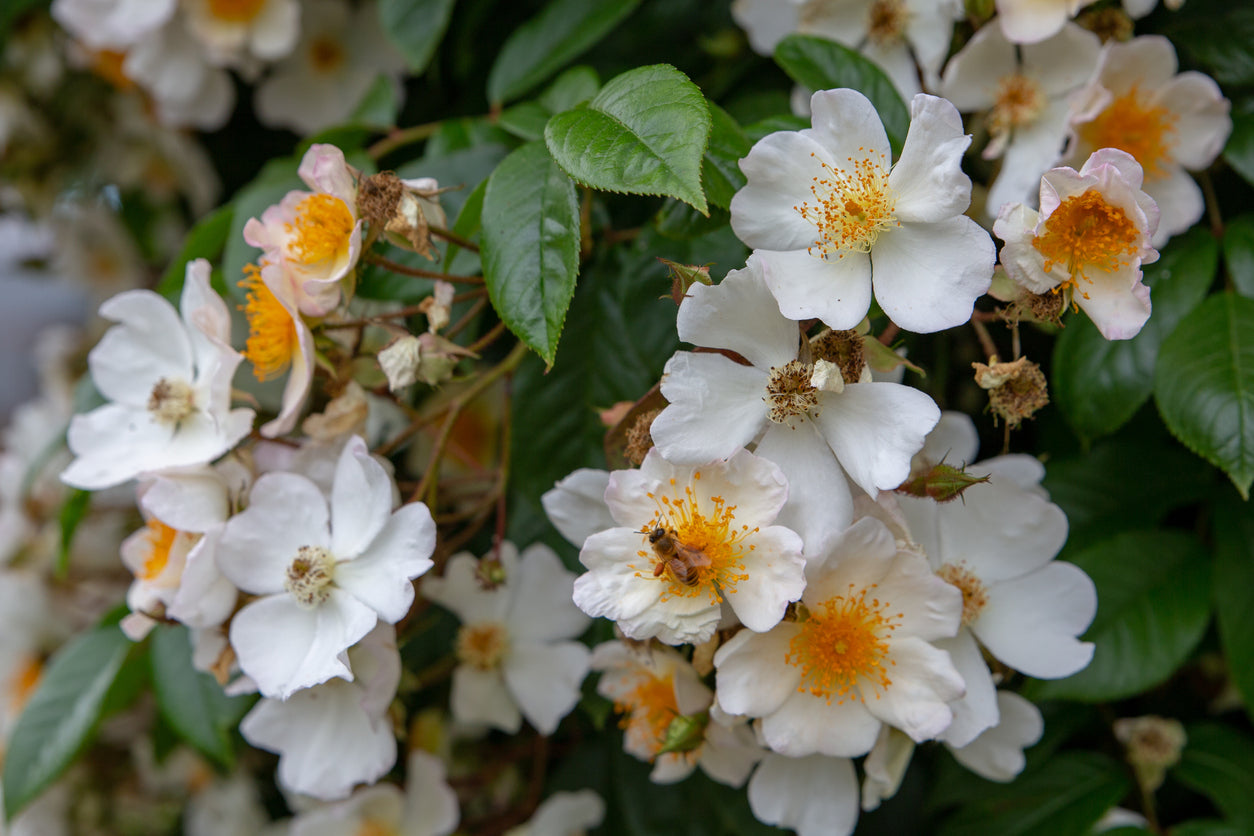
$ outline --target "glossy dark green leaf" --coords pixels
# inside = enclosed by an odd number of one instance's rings
[[[1248,99],[1232,109],[1233,130],[1223,150],[1223,159],[1243,178],[1249,183],[1254,184],[1254,103]]]
[[[79,525],[85,517],[90,506],[93,492],[75,489],[70,493],[61,507],[59,518],[60,537],[54,573],[57,578],[64,579],[68,571],[72,545]]]
[[[834,88],[851,88],[860,92],[870,100],[878,112],[894,149],[900,149],[905,139],[910,120],[909,113],[900,93],[881,69],[871,61],[852,49],[821,37],[794,34],[786,37],[776,46],[774,58],[779,65],[797,83],[811,90],[822,90]]]
[[[213,261],[222,253],[232,228],[233,216],[233,204],[228,203],[202,218],[187,234],[181,251],[171,262],[157,286],[156,291],[177,306],[182,292],[188,262],[198,258],[204,258]]]
[[[1204,635],[1210,616],[1210,564],[1205,548],[1194,538],[1175,530],[1126,532],[1087,548],[1071,558],[1095,582],[1098,599],[1097,616],[1082,638],[1095,644],[1094,657],[1087,668],[1066,679],[1031,682],[1025,693],[1032,699],[1070,699],[1093,702],[1123,699],[1162,683],[1185,661]]]
[[[1254,738],[1229,726],[1212,723],[1191,725],[1186,729],[1187,741],[1179,763],[1172,770],[1173,777],[1210,798],[1228,819],[1245,827],[1248,833],[1254,826],[1254,749]]]
[[[701,178],[703,158],[709,140],[711,121],[709,108],[700,90],[681,72],[667,64],[636,68],[613,78],[591,101],[551,117],[545,129],[546,145],[556,161],[575,181],[600,190],[637,194],[664,195],[682,200],[704,214],[708,209]]]
[[[6,819],[10,820],[58,778],[88,744],[102,715],[107,696],[133,645],[115,624],[78,635],[60,649],[49,662],[39,686],[20,716],[7,746],[4,759],[3,790]]]
[[[1155,376],[1154,391],[1159,411],[1169,429],[1184,445],[1226,472],[1244,499],[1254,479],[1254,299],[1229,293],[1213,295],[1183,321],[1163,343]]]
[[[498,104],[514,100],[532,89],[593,46],[612,30],[639,5],[639,0],[551,0],[539,14],[512,32],[498,54],[488,77],[487,92],[489,103]]]
[[[150,656],[152,679],[158,707],[167,723],[182,738],[203,754],[224,768],[229,768],[234,759],[230,732],[251,703],[248,697],[228,697],[213,677],[194,668],[188,630],[180,624],[156,627],[151,637]]]
[[[984,800],[963,807],[939,829],[941,836],[1077,836],[1086,836],[1094,823],[1130,790],[1130,781],[1121,765],[1108,757],[1093,752],[1065,752],[1048,761],[1038,769],[1008,784],[990,785]]]
[[[1188,15],[1173,16],[1164,32],[1185,55],[1208,70],[1208,74],[1223,85],[1254,85],[1254,9],[1246,5],[1233,5],[1217,0],[1203,0],[1188,11]]]
[[[523,102],[504,109],[498,118],[498,124],[519,138],[529,141],[543,138],[545,125],[552,114],[566,110],[592,98],[600,89],[599,77],[594,69],[581,65],[565,70],[536,100]]]
[[[709,202],[715,206],[728,209],[733,194],[745,185],[746,179],[739,167],[738,162],[748,154],[751,147],[748,137],[740,126],[725,110],[711,103],[709,107],[711,122],[710,140],[702,161],[702,177]]]
[[[1205,296],[1217,269],[1218,247],[1212,235],[1200,228],[1195,228],[1188,234],[1172,240],[1157,263],[1145,267],[1145,282],[1151,289],[1152,315],[1138,335],[1129,340],[1107,341],[1087,317],[1071,315],[1054,348],[1052,386],[1054,400],[1080,436],[1089,439],[1115,432],[1148,400],[1153,388],[1153,374],[1162,341]]]
[[[550,157],[543,144],[534,141],[510,154],[489,178],[482,209],[482,264],[490,301],[508,327],[549,364],[553,362],[579,270],[580,216],[576,187]]]
[[[423,73],[429,63],[448,26],[455,0],[379,0],[378,10],[380,23],[386,35],[405,57],[410,71],[415,75]]]
[[[1212,820],[1193,820],[1171,826],[1171,836],[1248,836],[1248,826],[1240,823]]]
[[[1226,268],[1236,290],[1244,296],[1254,298],[1254,215],[1246,214],[1232,220],[1226,224],[1223,239],[1223,252]]]
[[[1230,497],[1214,509],[1214,539],[1215,559],[1213,592],[1218,627],[1230,678],[1244,702],[1247,712],[1254,717],[1254,511],[1248,503]]]

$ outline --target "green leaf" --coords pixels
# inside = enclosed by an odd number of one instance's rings
[[[506,325],[551,366],[579,272],[580,214],[575,185],[550,158],[542,143],[532,142],[511,153],[489,178],[482,209],[482,265],[490,300]]]
[[[1205,723],[1190,726],[1186,729],[1187,742],[1179,762],[1171,772],[1178,780],[1210,798],[1228,819],[1243,825],[1247,834],[1254,825],[1254,796],[1250,793],[1254,785],[1254,739],[1228,725]]]
[[[1145,691],[1165,680],[1185,661],[1204,635],[1209,619],[1209,562],[1205,548],[1194,538],[1175,530],[1125,532],[1078,553],[1071,560],[1091,577],[1097,588],[1098,608],[1096,619],[1082,638],[1097,645],[1090,666],[1066,679],[1030,682],[1024,693],[1032,699],[1070,699],[1093,702],[1121,699]]]
[[[478,234],[481,228],[483,201],[486,190],[487,181],[483,180],[469,194],[451,230],[455,235],[469,240]],[[464,250],[457,245],[451,243],[447,246],[445,269],[450,271],[457,257],[463,253],[474,256],[477,264],[477,254],[472,251]]]
[[[1254,717],[1254,582],[1254,518],[1248,506],[1229,496],[1214,509],[1214,539],[1215,559],[1213,593],[1218,628],[1231,681],[1242,698],[1248,713]]]
[[[1244,499],[1254,479],[1254,299],[1227,293],[1213,295],[1183,321],[1163,343],[1155,376],[1155,399],[1165,424],[1184,445],[1226,472]]]
[[[213,261],[221,254],[227,242],[232,226],[234,207],[229,203],[218,208],[200,220],[188,233],[180,253],[173,259],[156,288],[157,292],[177,306],[182,290],[188,262],[198,258],[203,258]]]
[[[725,110],[714,104],[708,103],[711,120],[710,140],[702,161],[702,177],[710,203],[724,209],[729,208],[732,196],[745,185],[746,179],[739,167],[739,161],[749,154],[751,146],[748,137],[736,121]]]
[[[228,291],[238,299],[243,299],[243,293],[238,290],[238,282],[242,280],[244,267],[261,256],[260,250],[247,244],[243,237],[243,229],[249,218],[260,218],[265,209],[279,202],[290,190],[301,190],[307,188],[296,174],[299,162],[295,157],[270,160],[249,184],[240,189],[231,202],[234,208],[230,223],[230,231],[225,246],[222,269]]]
[[[899,92],[881,69],[856,51],[827,39],[806,35],[788,35],[776,46],[774,59],[795,82],[814,91],[835,88],[851,88],[860,92],[870,100],[878,112],[893,148],[899,150],[904,142],[910,120],[909,112]]]
[[[597,43],[638,6],[641,0],[551,0],[539,14],[515,30],[503,44],[489,74],[487,86],[488,99],[494,105],[513,100],[526,93]]]
[[[385,131],[395,127],[400,103],[398,85],[387,75],[380,73],[364,95],[347,121],[351,124],[364,126],[378,130]]]
[[[1212,235],[1196,227],[1190,233],[1173,240],[1157,263],[1145,267],[1145,283],[1151,288],[1153,313],[1138,335],[1129,340],[1107,341],[1087,317],[1071,316],[1054,348],[1052,389],[1056,402],[1080,437],[1092,439],[1116,431],[1148,400],[1153,388],[1153,375],[1161,343],[1183,318],[1202,301],[1215,275],[1219,249]]]
[[[1093,824],[1130,790],[1130,782],[1121,766],[1109,757],[1091,752],[1065,752],[1046,762],[1039,768],[1008,784],[990,785],[984,800],[964,807],[942,825],[939,832],[942,836],[985,836],[992,833],[1001,836],[1085,836]]]
[[[224,768],[230,769],[234,757],[230,732],[253,701],[246,697],[228,697],[213,677],[194,668],[192,664],[192,650],[188,630],[180,625],[158,627],[152,635],[150,658],[153,684],[159,710],[173,731],[203,754]]]
[[[1248,836],[1247,825],[1224,821],[1208,820],[1193,820],[1171,826],[1171,836]]]
[[[413,75],[421,74],[429,63],[448,26],[455,0],[379,0],[378,10],[381,27],[389,39],[407,59],[409,69]]]
[[[527,141],[542,139],[547,121],[555,113],[569,109],[595,96],[601,87],[599,77],[594,69],[581,65],[565,70],[536,100],[519,103],[502,111],[497,123],[511,133]]]
[[[91,502],[92,492],[75,489],[67,498],[61,508],[59,516],[60,538],[54,574],[58,579],[64,579],[67,574],[73,540],[78,527],[85,517]]]
[[[1220,0],[1202,1],[1190,7],[1189,14],[1174,17],[1164,29],[1163,34],[1168,35],[1178,48],[1195,62],[1207,68],[1214,79],[1224,85],[1254,85],[1254,8],[1241,4],[1231,5]]]
[[[1237,173],[1249,183],[1254,184],[1254,103],[1248,99],[1233,108],[1232,115],[1233,128],[1223,152],[1223,158]]]
[[[1234,219],[1225,226],[1223,241],[1223,254],[1227,270],[1237,291],[1246,297],[1254,297],[1254,215],[1247,214]]]
[[[682,200],[706,215],[708,209],[701,181],[702,160],[709,140],[711,118],[704,95],[683,73],[668,65],[654,65],[631,70],[614,78],[589,102],[553,116],[545,128],[545,141],[555,161],[577,182],[606,191],[670,196]]]
[[[5,753],[2,783],[6,818],[10,820],[58,778],[88,744],[101,717],[106,698],[133,645],[116,625],[94,629],[71,640],[53,656],[35,693],[19,717]]]

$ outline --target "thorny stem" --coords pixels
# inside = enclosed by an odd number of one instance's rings
[[[428,226],[428,233],[434,237],[440,238],[463,248],[478,253],[481,247],[473,242],[442,227]]]
[[[427,139],[438,131],[443,123],[438,121],[395,130],[372,145],[367,150],[368,155],[376,161],[388,154],[406,145]]]
[[[414,277],[438,279],[453,283],[480,285],[484,285],[484,279],[480,276],[464,276],[412,267],[396,262],[374,253],[368,253],[363,256],[363,260],[382,267],[396,273]]]

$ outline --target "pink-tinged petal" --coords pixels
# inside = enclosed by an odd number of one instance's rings
[[[573,604],[572,596],[575,574],[566,569],[556,554],[544,544],[534,544],[524,551],[520,569],[512,573],[506,580],[511,592],[509,608],[506,619],[513,637],[538,641],[551,641],[574,638],[582,633],[590,623],[588,617]]]
[[[953,715],[947,703],[962,696],[965,685],[947,653],[918,638],[904,637],[894,641],[887,657],[894,663],[890,668],[892,681],[889,687],[872,691],[864,685],[863,693],[866,698],[866,708],[879,719],[900,729],[917,742],[936,738],[950,725]]]
[[[1013,74],[1019,69],[1014,47],[996,26],[981,27],[945,67],[939,92],[961,112],[983,111],[995,105],[998,86],[1002,78]]]
[[[362,553],[381,530],[391,515],[393,482],[382,466],[371,457],[363,439],[354,435],[344,447],[336,468],[331,497],[331,551],[340,559],[348,559]]]
[[[253,679],[264,696],[285,699],[298,690],[316,685],[335,677],[351,680],[353,676],[344,659],[344,652],[373,629],[378,619],[374,612],[345,593],[333,589],[325,602],[313,608],[304,608],[288,594],[273,595],[257,599],[236,613],[231,622],[230,641],[238,657],[241,671]]]
[[[890,148],[882,122],[876,109],[864,95],[852,88],[817,91],[811,98],[812,129],[801,131],[821,145],[829,156],[825,161],[835,164],[843,163],[848,157],[859,158],[865,157],[890,159]]]
[[[761,429],[766,419],[766,406],[763,399],[768,378],[764,371],[748,366],[742,366],[721,355],[678,352],[666,363],[661,390],[670,403],[654,420],[651,429],[653,439],[661,453],[676,464],[702,464],[730,456],[750,442]]]
[[[461,723],[485,724],[512,734],[518,732],[521,727],[522,716],[518,706],[506,688],[505,681],[499,670],[483,670],[467,665],[460,665],[453,671],[450,705],[454,717]]]
[[[790,250],[804,249],[814,243],[818,231],[794,208],[808,195],[816,177],[824,176],[820,162],[833,163],[832,152],[805,132],[780,131],[769,135],[758,141],[739,163],[748,183],[733,196],[730,206],[732,228],[738,238],[753,249]]]
[[[866,315],[870,307],[872,270],[870,256],[860,252],[849,252],[829,260],[812,256],[802,248],[794,251],[759,251],[755,253],[762,261],[764,278],[783,316],[795,320],[818,318],[833,329],[846,330],[856,327]]]
[[[1023,749],[1039,741],[1044,731],[1043,717],[1036,706],[1018,694],[1006,691],[997,691],[997,697],[1000,719],[998,725],[984,732],[974,741],[962,748],[951,747],[950,752],[958,762],[971,771],[990,781],[1010,782],[1023,770],[1025,763]]]
[[[1097,598],[1094,583],[1080,568],[1066,562],[1054,562],[1035,572],[990,586],[987,604],[971,627],[977,638],[998,660],[1023,673],[1037,678],[1052,679],[1066,677],[1086,667],[1092,658],[1094,647],[1092,643],[1079,641],[1077,637],[1087,629],[1096,614]]]
[[[648,554],[641,556],[643,537],[640,532],[617,527],[589,537],[580,553],[581,563],[590,570],[576,579],[573,589],[573,600],[588,616],[609,618],[616,620],[635,617],[655,606],[667,585],[652,578],[653,558]]]
[[[485,590],[479,582],[477,573],[479,562],[473,555],[464,552],[455,555],[446,563],[443,577],[424,576],[422,583],[423,596],[457,615],[463,623],[470,624],[485,622],[504,623],[508,606],[508,591],[504,586]]]
[[[734,590],[724,590],[727,600],[742,623],[751,630],[763,633],[778,624],[788,604],[799,599],[805,587],[804,561],[801,555],[802,540],[794,531],[778,526],[761,529],[754,538],[755,550],[743,554],[744,571],[749,577],[738,582]]]
[[[1122,264],[1114,271],[1098,276],[1091,282],[1080,280],[1073,298],[1095,324],[1103,337],[1109,340],[1129,339],[1137,335],[1148,320],[1152,309],[1149,286],[1142,284],[1140,267],[1129,264]]]
[[[297,174],[312,190],[328,193],[343,200],[351,211],[355,205],[357,188],[356,183],[348,167],[342,150],[332,144],[316,143],[310,146],[303,157]]]
[[[1143,189],[1157,204],[1161,213],[1158,227],[1151,237],[1151,245],[1159,249],[1173,236],[1185,231],[1201,218],[1204,212],[1204,201],[1200,188],[1191,176],[1180,167],[1172,166],[1164,176],[1147,181]]]
[[[964,215],[926,225],[903,222],[901,228],[882,234],[871,255],[874,294],[885,313],[902,328],[918,333],[929,333],[964,324],[970,318],[975,300],[988,290],[992,278],[996,252],[990,235],[973,220]]]
[[[840,394],[825,393],[820,401],[821,411],[815,420],[821,432],[852,481],[874,498],[878,490],[894,489],[909,476],[911,458],[922,448],[925,438],[939,420],[940,410],[926,393],[900,384],[884,383],[848,384]]]
[[[154,385],[163,378],[192,384],[193,380],[193,354],[188,335],[178,314],[170,303],[156,293],[146,290],[130,290],[112,297],[101,306],[99,315],[120,324],[109,329],[87,356],[93,383],[106,399],[145,411]]]
[[[900,159],[892,168],[887,184],[896,196],[895,213],[900,222],[929,224],[946,220],[964,212],[970,203],[971,180],[961,169],[962,157],[972,138],[964,133],[961,119],[956,108],[948,100],[920,93],[911,101],[911,121]]]
[[[804,543],[804,553],[808,557],[828,551],[831,543],[852,521],[853,503],[847,479],[830,447],[810,421],[793,428],[772,424],[763,435],[756,448],[756,454],[775,463],[785,475],[789,486],[788,499],[775,521],[780,525],[799,533]]]
[[[580,687],[589,669],[590,650],[579,642],[562,642],[550,645],[528,643],[514,644],[503,666],[505,682],[526,719],[543,735],[550,735],[556,730],[560,720],[573,710],[581,695]]]
[[[949,703],[953,716],[953,721],[940,738],[947,744],[957,748],[967,745],[984,731],[996,725],[999,721],[997,694],[990,671],[971,632],[963,629],[954,638],[937,640],[933,643],[937,648],[948,653],[955,667],[965,684],[966,692],[962,697]]]
[[[421,503],[409,503],[393,513],[379,534],[357,558],[336,564],[335,584],[372,609],[387,623],[395,623],[407,614],[414,598],[412,580],[426,572],[433,564],[431,557],[435,543],[435,525],[427,507]]]
[[[219,543],[218,562],[223,573],[240,589],[256,594],[273,594],[281,591],[286,578],[286,571],[300,548],[306,546],[325,547],[329,544],[328,515],[325,499],[314,484],[302,476],[288,473],[270,473],[262,476],[254,486],[248,508],[228,521]]]
[[[1070,21],[1054,36],[1038,43],[1025,45],[1021,49],[1024,72],[1036,79],[1045,95],[1053,97],[1061,96],[1085,84],[1091,77],[1096,68],[1101,48],[1101,42],[1097,35]]]
[[[997,15],[1002,31],[1008,40],[1017,44],[1027,44],[1039,42],[1056,34],[1077,11],[1081,0],[996,0]]]
[[[832,700],[798,689],[775,711],[761,720],[761,734],[766,744],[774,751],[793,757],[820,754],[836,757],[856,757],[871,751],[882,724],[869,709],[876,700],[872,699],[865,703],[855,698],[847,698],[843,701]]]
[[[757,634],[747,630],[741,631],[717,650],[714,660],[717,673],[716,697],[720,708],[728,714],[755,717],[765,716],[775,711],[791,696],[797,692],[801,677],[799,668],[788,664],[785,660],[792,638],[800,630],[794,624],[781,624],[767,634]]]
[[[1006,242],[1000,253],[1001,264],[1011,279],[1019,285],[1035,293],[1044,293],[1059,285],[1061,280],[1059,276],[1046,273],[1044,269],[1044,255],[1033,246],[1036,228],[1040,220],[1040,214],[1022,203],[1003,205],[993,227],[994,234]],[[1045,183],[1041,187],[1041,193],[1045,195],[1046,187]]]
[[[203,369],[210,359],[216,358],[225,351],[230,354],[235,354],[230,350],[231,336],[231,318],[225,302],[210,286],[210,264],[204,258],[188,261],[185,271],[185,280],[180,304],[182,315],[195,357],[197,367]]]
[[[770,315],[776,301],[764,282],[761,255],[751,254],[744,269],[730,271],[721,283],[713,286],[696,284],[691,287],[679,310],[677,326],[680,339],[697,346],[731,350],[746,358],[753,366],[764,369],[782,365],[796,358],[799,342],[799,332],[796,322],[780,316]]]
[[[588,536],[596,532],[616,526],[603,497],[611,475],[607,471],[581,467],[556,483],[555,487],[541,496],[541,503],[550,521],[568,542],[581,547]]]
[[[288,432],[294,427],[311,388],[314,360],[313,335],[292,302],[290,292],[282,289],[283,278],[277,267],[265,266],[262,270],[263,280],[293,320],[297,337],[297,350],[293,355],[287,381],[282,397],[280,413],[277,417],[260,428],[261,435],[267,438],[275,438]]]
[[[795,830],[799,836],[848,836],[853,833],[859,813],[857,778],[852,761],[846,758],[831,758],[818,755],[800,758],[771,755],[766,758],[756,771],[748,786],[748,798],[755,817],[765,823]]]

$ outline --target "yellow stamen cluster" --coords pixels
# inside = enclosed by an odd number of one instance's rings
[[[266,0],[208,0],[207,4],[210,14],[218,20],[229,23],[246,23],[252,21],[259,14],[266,4]]]
[[[1075,287],[1079,279],[1092,282],[1092,273],[1109,273],[1126,264],[1139,249],[1141,233],[1121,208],[1109,204],[1097,189],[1091,188],[1081,194],[1066,198],[1046,220],[1044,232],[1034,237],[1033,245],[1044,257],[1044,270],[1048,273],[1056,266],[1062,266],[1069,276],[1055,290]],[[1081,295],[1088,298],[1082,289]]]
[[[253,366],[255,376],[260,381],[266,381],[280,375],[288,369],[298,345],[296,326],[292,316],[278,300],[262,279],[260,266],[250,264],[244,268],[246,278],[238,284],[247,291],[246,303],[242,306],[249,324],[249,334],[243,354]]]
[[[868,40],[877,46],[886,47],[898,43],[904,37],[909,17],[909,13],[904,0],[872,0],[868,12]]]
[[[723,497],[715,496],[703,501],[699,500],[691,486],[686,486],[681,496],[647,494],[658,506],[654,516],[641,530],[644,547],[636,553],[650,562],[646,569],[634,567],[638,577],[656,578],[670,586],[660,599],[664,601],[672,597],[694,597],[705,594],[712,605],[721,602],[724,592],[734,592],[738,583],[748,579],[743,560],[745,553],[756,549],[756,545],[745,541],[760,529],[735,522],[736,505],[728,505]],[[652,549],[648,539],[649,533],[660,527],[666,529],[684,549],[699,553],[704,560],[692,563],[691,572],[695,579],[693,583],[683,583],[668,569],[657,575],[654,570],[662,558]],[[700,471],[696,471],[693,480],[700,480]],[[672,489],[677,485],[673,478],[670,482]]]
[[[309,58],[313,69],[318,72],[331,73],[338,69],[346,60],[345,50],[340,42],[329,37],[323,36],[315,39],[309,46]]]
[[[810,609],[807,618],[799,623],[800,630],[791,640],[785,661],[802,669],[802,677],[798,690],[842,704],[847,699],[864,700],[861,688],[886,689],[892,682],[887,669],[896,663],[886,657],[889,650],[889,640],[904,614],[885,614],[889,604],[871,596],[876,584],[858,590],[851,583],[847,594],[834,597]]]
[[[768,405],[768,416],[771,421],[782,424],[790,424],[792,418],[802,418],[814,411],[816,415],[819,402],[817,388],[812,384],[813,366],[794,360],[780,367],[772,367],[767,386],[767,394],[763,399]]]
[[[1142,166],[1146,181],[1165,176],[1172,157],[1178,115],[1162,106],[1148,103],[1143,95],[1134,87],[1114,99],[1091,121],[1077,127],[1080,139],[1087,146],[1096,149],[1110,147],[1125,151],[1134,157]]]
[[[873,156],[863,148],[858,149],[865,157],[847,157],[845,167],[836,168],[821,160],[822,175],[814,177],[810,188],[816,203],[805,201],[793,207],[804,219],[816,226],[819,236],[807,250],[813,256],[826,259],[834,256],[839,259],[849,252],[870,252],[881,232],[900,225],[895,216],[895,197],[888,184],[890,165],[885,154]]]
[[[988,602],[988,591],[981,579],[962,564],[950,564],[946,563],[936,573],[943,580],[959,589],[963,597],[963,606],[961,622],[963,626],[971,626],[977,619]]]
[[[630,692],[614,705],[615,711],[623,715],[619,725],[631,736],[642,741],[650,752],[655,755],[662,745],[672,720],[680,714],[675,694],[673,675],[656,676],[643,669],[638,676],[635,686]]]
[[[479,622],[465,625],[460,629],[456,641],[456,653],[458,660],[481,670],[492,670],[498,668],[510,650],[508,633],[503,624],[495,622]]]
[[[306,197],[297,205],[295,222],[287,224],[287,230],[294,237],[287,247],[292,256],[306,264],[313,264],[336,257],[342,250],[346,251],[355,222],[351,212],[343,200],[329,193],[315,193]]]
[[[161,378],[153,387],[147,405],[148,411],[159,424],[177,425],[196,411],[196,394],[192,386],[182,379],[174,378]]]
[[[1019,73],[1002,78],[998,84],[995,96],[995,103],[988,117],[990,134],[997,136],[1005,134],[1012,130],[1033,123],[1045,105],[1045,97],[1038,82]]]
[[[137,576],[140,580],[151,581],[161,575],[167,567],[172,546],[179,532],[154,518],[147,521],[147,530],[145,539],[148,546],[148,554]]]
[[[335,557],[325,548],[314,546],[301,546],[287,570],[284,587],[302,607],[312,608],[326,601],[330,596],[334,577]]]

